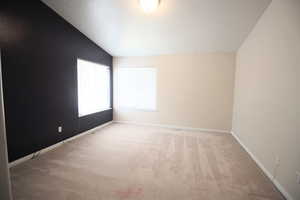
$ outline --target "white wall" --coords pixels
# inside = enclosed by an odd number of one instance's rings
[[[296,183],[296,171],[300,171],[300,100],[299,96],[300,90],[300,0],[273,0],[253,30],[237,53],[237,64],[233,127],[233,131],[250,150],[271,174],[276,173],[275,179],[294,200],[300,199],[300,185]],[[274,172],[276,155],[280,158],[280,165],[276,172]]]
[[[149,66],[157,68],[157,112],[148,112],[136,110],[127,110],[119,107],[118,88],[115,88],[114,116],[114,120],[123,121],[129,121],[158,124],[163,124],[196,128],[213,129],[229,131],[231,130],[233,100],[234,71],[235,71],[235,53],[204,53],[202,54],[178,55],[172,55],[145,57],[118,57],[114,58],[114,72],[120,67],[145,67]],[[115,87],[117,82],[115,75]]]

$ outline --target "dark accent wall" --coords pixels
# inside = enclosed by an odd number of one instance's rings
[[[28,1],[12,1],[1,2],[0,9],[0,46],[2,53],[2,65],[4,98],[6,117],[7,138],[9,155],[9,160],[12,161],[49,146],[87,130],[112,120],[112,110],[105,111],[78,118],[77,73],[77,58],[79,58],[98,63],[108,65],[112,68],[112,57],[44,4],[38,0]],[[58,126],[63,126],[63,133],[57,133]]]

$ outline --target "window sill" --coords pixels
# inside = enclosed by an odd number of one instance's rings
[[[85,114],[81,115],[79,114],[78,116],[79,118],[84,117],[98,113],[106,111],[112,110],[112,108],[108,108],[106,109],[100,110],[93,113]]]
[[[151,110],[153,109],[143,109],[133,108],[129,108],[121,107],[123,108],[119,108],[119,110],[124,111],[129,111],[144,112],[158,112],[158,110],[156,109]]]

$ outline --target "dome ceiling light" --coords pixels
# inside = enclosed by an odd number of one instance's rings
[[[158,8],[160,1],[161,0],[139,0],[140,2],[141,7],[144,11],[144,12],[148,13],[153,12]]]

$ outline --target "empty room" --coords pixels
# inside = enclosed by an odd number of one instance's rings
[[[0,200],[300,200],[300,0],[90,0],[37,0],[27,1],[3,0],[0,6]]]

